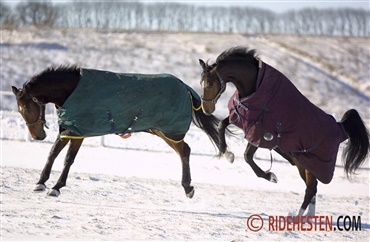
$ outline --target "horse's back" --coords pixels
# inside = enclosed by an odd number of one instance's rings
[[[120,133],[126,130],[132,122],[133,119],[140,113],[138,120],[132,128],[132,132],[137,132],[149,129],[156,129],[168,134],[186,133],[190,125],[192,112],[191,99],[189,95],[189,87],[176,77],[169,74],[152,74],[118,73],[96,70],[86,69],[82,69],[79,83],[75,90],[67,100],[61,109],[59,124],[68,129],[73,129],[78,135],[85,136],[95,136],[113,133]]]

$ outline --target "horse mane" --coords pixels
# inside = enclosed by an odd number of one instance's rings
[[[224,51],[217,57],[216,62],[218,66],[220,66],[228,62],[235,61],[243,61],[252,62],[258,66],[258,62],[256,58],[258,57],[258,56],[255,49],[249,49],[246,47],[238,46],[226,50]]]
[[[27,89],[28,90],[33,87],[45,81],[52,80],[56,80],[54,79],[60,80],[64,79],[65,75],[71,75],[69,74],[79,75],[80,71],[80,67],[76,65],[61,65],[57,66],[51,66],[47,68],[41,72],[35,75],[27,82],[23,85],[23,89]]]

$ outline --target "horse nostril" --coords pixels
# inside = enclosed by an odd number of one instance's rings
[[[42,134],[42,135],[39,136],[39,135],[34,136],[33,138],[36,140],[44,140],[46,138],[46,134]]]
[[[212,115],[212,113],[207,112],[209,111],[204,111],[203,109],[204,114],[208,116]]]

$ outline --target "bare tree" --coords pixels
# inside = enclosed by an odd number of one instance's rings
[[[2,27],[2,28],[10,30],[16,29],[15,28],[19,25],[17,17],[9,6],[2,2],[0,2],[0,23]]]
[[[19,21],[24,25],[53,26],[56,22],[57,26],[87,28],[107,29],[111,28],[127,30],[155,30],[217,32],[244,33],[257,33],[328,35],[349,36],[369,36],[369,19],[370,15],[368,10],[353,9],[349,8],[343,9],[324,9],[308,8],[300,10],[292,10],[279,14],[265,9],[246,7],[214,7],[194,6],[176,3],[157,3],[125,2],[85,2],[78,1],[70,3],[58,3],[54,6],[47,2],[32,2],[20,3],[16,8]],[[4,7],[1,14],[0,23],[4,23],[9,9]]]
[[[33,25],[39,27],[45,26],[49,26],[49,27],[53,26],[58,15],[56,7],[55,9],[52,4],[48,2],[25,2],[17,5],[16,10],[18,13],[19,19],[20,17],[21,24],[26,25]]]

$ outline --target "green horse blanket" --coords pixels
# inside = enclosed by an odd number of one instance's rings
[[[174,76],[167,74],[146,75],[139,74],[116,73],[105,71],[86,69],[81,69],[81,76],[78,84],[76,88],[68,98],[58,112],[58,122],[60,127],[64,129],[60,134],[61,136],[88,137],[110,134],[124,134],[134,132],[146,131],[150,129],[158,130],[167,135],[185,134],[188,130],[192,119],[192,98],[200,99],[197,93],[191,88]]]

